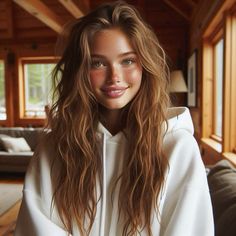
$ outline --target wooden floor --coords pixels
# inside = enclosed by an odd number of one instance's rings
[[[14,231],[15,227],[16,221],[20,207],[21,203],[21,200],[19,200],[16,204],[6,211],[5,213],[0,216],[0,236],[13,236]],[[24,181],[24,175],[20,174],[0,174],[0,183],[13,183],[11,184],[19,183],[23,183]]]

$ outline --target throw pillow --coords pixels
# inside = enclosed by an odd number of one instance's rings
[[[0,134],[0,151],[6,151],[6,150],[1,141],[1,138],[4,137],[11,137],[9,136],[4,134]]]
[[[13,137],[0,137],[1,142],[4,147],[6,151],[11,152],[27,152],[32,150],[24,138],[22,137],[17,138]]]

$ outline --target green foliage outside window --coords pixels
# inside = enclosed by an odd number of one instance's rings
[[[52,84],[51,73],[55,65],[56,64],[26,64],[24,65],[25,75],[24,77],[25,81],[25,116],[31,116],[36,117],[41,116],[45,116],[44,110],[46,105],[50,104],[52,93]]]

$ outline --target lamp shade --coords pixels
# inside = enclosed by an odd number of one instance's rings
[[[170,92],[176,93],[181,92],[186,92],[188,91],[186,83],[184,78],[183,73],[181,70],[176,70],[172,72],[171,71],[170,78]]]

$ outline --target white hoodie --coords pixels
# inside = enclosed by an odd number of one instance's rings
[[[169,109],[168,130],[164,138],[164,150],[169,159],[169,167],[166,173],[166,180],[162,192],[157,200],[160,212],[160,222],[157,215],[153,213],[152,222],[152,228],[153,236],[214,236],[214,229],[212,208],[206,176],[204,167],[200,155],[198,146],[193,136],[193,125],[187,108],[173,108]],[[50,143],[47,142],[40,145],[35,153],[34,157],[27,172],[23,194],[23,199],[17,223],[15,234],[17,236],[65,236],[70,235],[65,230],[55,208],[52,213],[50,210],[53,191],[52,186],[53,181],[50,174],[51,160],[54,154],[50,147]],[[122,219],[118,220],[118,195],[120,186],[118,184],[113,197],[113,205],[111,199],[111,193],[114,182],[121,172],[122,164],[126,148],[126,139],[123,133],[121,132],[113,136],[99,123],[98,131],[101,141],[103,164],[103,176],[102,191],[102,198],[98,201],[96,217],[90,235],[93,236],[122,236]],[[72,235],[76,236],[80,235],[77,225],[74,222],[73,226]],[[140,235],[144,236],[148,234],[144,229]]]

